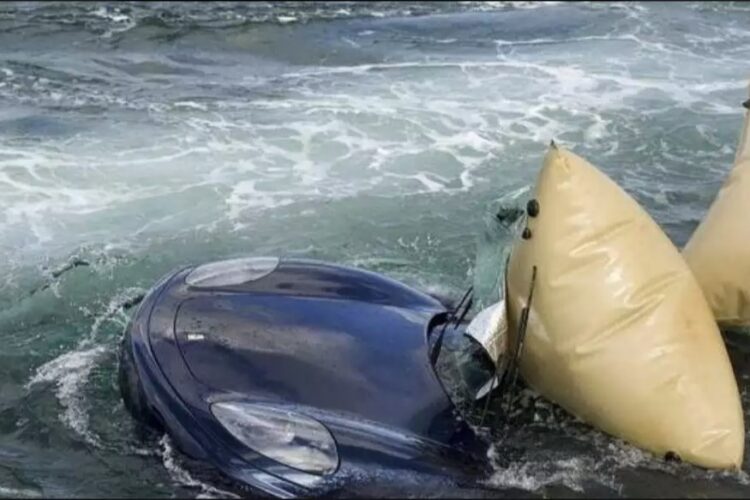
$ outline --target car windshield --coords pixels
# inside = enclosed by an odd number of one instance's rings
[[[471,337],[465,334],[467,323],[461,323],[458,327],[450,326],[444,330],[442,346],[434,366],[435,370],[451,400],[465,418],[469,421],[473,420],[473,409],[476,409],[476,401],[485,395],[495,375],[495,366],[490,357],[482,346]],[[437,332],[431,337],[437,336],[443,325],[437,325],[433,331]]]

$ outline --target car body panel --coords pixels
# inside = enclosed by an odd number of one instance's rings
[[[427,334],[431,324],[447,312],[435,299],[387,278],[359,270],[315,262],[282,260],[277,269],[253,283],[230,287],[192,287],[184,281],[192,268],[180,270],[160,282],[144,299],[128,329],[128,344],[147,400],[181,450],[193,458],[209,462],[229,476],[256,489],[275,496],[302,496],[351,487],[359,481],[392,481],[395,474],[428,481],[468,481],[485,471],[486,446],[460,418],[429,363]],[[232,437],[210,413],[210,403],[220,400],[272,403],[304,413],[325,424],[336,440],[341,464],[334,474],[324,477],[296,470],[254,452]]]

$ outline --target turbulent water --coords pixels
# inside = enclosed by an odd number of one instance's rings
[[[343,262],[379,271],[417,286],[456,295],[474,281],[489,302],[492,298],[500,252],[507,241],[493,232],[492,217],[499,207],[524,203],[551,138],[598,164],[643,205],[678,245],[684,244],[711,201],[730,166],[741,122],[750,50],[750,6],[739,3],[344,3],[264,4],[0,3],[0,432],[0,496],[53,496],[220,495],[219,486],[190,475],[169,440],[140,441],[118,395],[116,347],[134,300],[165,272],[186,264],[239,255],[292,255]],[[667,465],[572,420],[559,410],[532,397],[529,419],[492,449],[497,471],[486,483],[499,493],[524,491],[536,495],[750,495],[750,477],[745,473],[710,473],[685,465]],[[750,368],[742,348],[731,349],[747,409],[746,389]]]

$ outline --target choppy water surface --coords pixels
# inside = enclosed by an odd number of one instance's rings
[[[0,3],[0,452],[0,496],[46,496],[215,495],[221,492],[184,470],[168,439],[153,443],[138,441],[116,387],[116,346],[128,316],[126,305],[165,273],[180,265],[245,254],[306,256],[362,266],[420,286],[457,294],[474,281],[489,298],[504,240],[494,236],[488,222],[499,205],[524,202],[551,137],[595,162],[641,202],[678,245],[682,245],[705,211],[730,166],[741,121],[750,49],[750,6],[740,3],[382,3],[190,4]],[[749,475],[709,473],[688,466],[664,464],[571,420],[558,410],[532,398],[528,421],[494,450],[498,468],[489,483],[502,492],[523,491],[537,495],[749,495]],[[732,349],[746,409],[748,368],[742,350]]]

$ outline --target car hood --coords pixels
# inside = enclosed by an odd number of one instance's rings
[[[233,285],[193,288],[179,305],[174,324],[176,339],[191,374],[214,392],[235,394],[243,398],[305,406],[357,416],[449,444],[457,429],[456,412],[429,362],[427,332],[430,322],[445,310],[440,303],[428,296],[399,283],[369,272],[310,261],[282,261],[272,272],[256,280]]]

